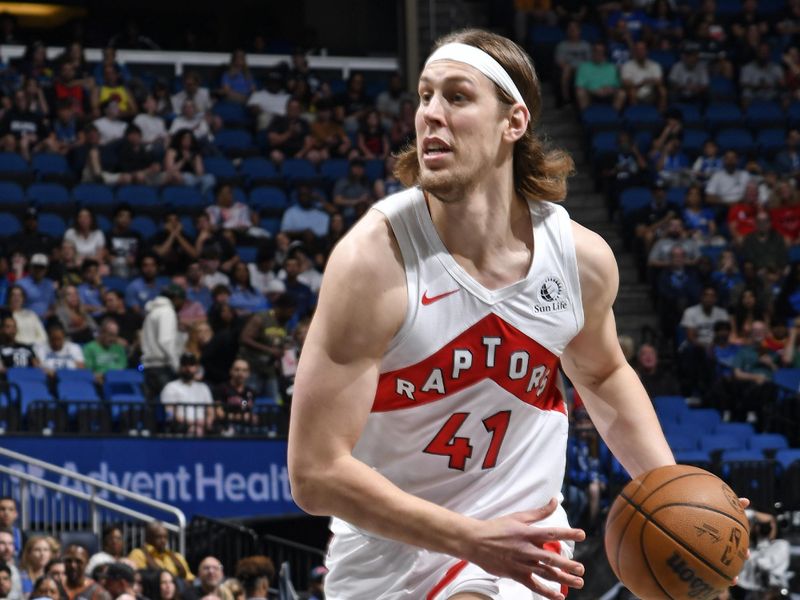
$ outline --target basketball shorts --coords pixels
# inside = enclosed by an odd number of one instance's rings
[[[330,542],[326,564],[330,572],[326,575],[325,590],[326,600],[446,600],[458,593],[472,592],[485,595],[493,600],[538,600],[543,598],[517,582],[492,575],[473,564],[445,555],[406,545],[390,540],[368,536],[355,530],[342,533],[340,528]],[[551,549],[571,558],[573,545],[566,543],[555,543]],[[556,582],[539,580],[553,590],[567,591]]]

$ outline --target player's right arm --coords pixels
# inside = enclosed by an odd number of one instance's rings
[[[382,356],[404,319],[407,307],[405,277],[400,254],[386,219],[377,211],[370,211],[334,250],[327,267],[317,309],[301,355],[293,394],[288,457],[293,496],[300,507],[312,514],[337,516],[360,528],[391,539],[468,560],[497,575],[515,579],[547,598],[560,599],[563,595],[548,590],[531,575],[536,574],[577,588],[583,584],[580,578],[552,567],[583,575],[581,564],[540,549],[543,543],[550,540],[583,540],[583,532],[573,529],[527,526],[553,512],[555,505],[484,522],[454,512],[406,493],[351,454],[369,416],[375,395]]]

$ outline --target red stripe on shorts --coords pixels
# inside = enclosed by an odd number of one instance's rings
[[[542,545],[542,548],[560,555],[561,553],[561,547],[560,542],[556,541],[550,541],[552,542],[547,542]],[[569,587],[562,584],[561,589],[561,593],[566,597],[568,594]]]
[[[426,600],[434,600],[437,595],[456,578],[459,573],[468,565],[467,561],[462,560],[454,565],[447,571],[443,577],[431,590],[426,596]]]

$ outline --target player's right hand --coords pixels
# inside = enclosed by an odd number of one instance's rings
[[[558,506],[556,499],[552,499],[545,507],[524,511],[485,521],[479,521],[464,558],[491,573],[500,577],[513,579],[538,594],[551,600],[564,600],[564,595],[547,587],[541,578],[574,588],[582,588],[584,583],[582,577],[585,571],[583,564],[542,548],[545,543],[567,540],[579,542],[585,540],[585,532],[579,529],[558,527],[541,527],[533,525],[552,514]]]

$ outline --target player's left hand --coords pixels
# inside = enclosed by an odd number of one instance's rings
[[[745,498],[739,498],[740,505],[744,511],[751,505],[749,499]],[[734,578],[733,584],[734,588],[738,582],[738,576]],[[748,547],[747,551],[747,558],[750,559],[750,551]]]

